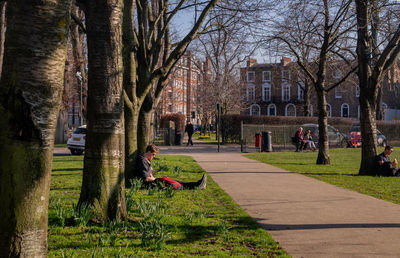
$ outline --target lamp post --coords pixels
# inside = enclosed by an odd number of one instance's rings
[[[83,84],[83,80],[82,75],[80,71],[78,71],[77,73],[76,71],[76,76],[80,85],[80,106],[79,113],[80,121],[80,125],[84,124],[83,123],[83,107],[82,109],[83,101],[83,96],[82,92]]]
[[[217,126],[216,131],[217,135],[218,147],[218,152],[220,152],[220,124],[221,108],[219,103],[216,104],[217,108],[217,117],[218,115],[217,122]]]

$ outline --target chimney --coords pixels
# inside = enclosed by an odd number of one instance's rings
[[[250,67],[254,65],[255,64],[257,64],[257,60],[255,59],[249,58],[249,60],[247,62],[247,67]]]
[[[282,57],[281,61],[281,65],[284,66],[291,62],[291,59],[287,57]]]

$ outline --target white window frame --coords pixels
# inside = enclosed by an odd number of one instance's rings
[[[305,86],[303,81],[299,80],[298,83],[298,100],[304,100],[304,86]]]
[[[284,102],[290,101],[291,89],[290,84],[284,83],[282,85],[282,101],[286,101]],[[286,89],[287,91],[287,96],[285,93]]]
[[[290,79],[290,70],[283,70],[281,73],[282,78],[282,82],[285,83],[289,83]],[[285,78],[284,74],[287,73],[288,77],[287,75],[287,78]]]
[[[261,114],[261,109],[259,105],[257,104],[252,104],[250,107],[250,116],[256,115],[260,116]],[[258,108],[258,114],[253,114],[253,108],[256,107]]]
[[[343,71],[337,70],[335,72],[335,79],[341,79],[343,77],[342,72]]]
[[[328,110],[328,106],[329,108],[328,117],[332,117],[332,108],[330,104],[328,102],[326,105],[327,112]]]
[[[288,108],[291,106],[295,107],[294,108],[294,116],[296,117],[297,116],[297,112],[296,107],[294,104],[290,103],[286,105],[285,108],[285,116],[288,116]]]
[[[267,107],[267,115],[270,116],[276,116],[277,114],[276,105],[274,104],[269,104]],[[275,111],[275,114],[272,115],[270,112],[270,108],[273,107]]]
[[[341,92],[340,86],[336,86],[338,87],[335,87],[335,98],[340,98],[338,99],[342,98],[342,90]]]
[[[262,100],[266,102],[271,101],[271,85],[270,83],[266,83],[262,85]],[[267,93],[269,94],[266,94]]]
[[[246,91],[246,99],[249,103],[249,101],[254,101],[255,99],[255,85],[253,84],[249,84],[248,86],[247,84]]]
[[[345,103],[341,104],[341,117],[346,117],[344,116],[343,116],[344,114],[343,115],[344,111],[343,113],[345,107],[347,106],[347,112],[348,116],[347,117],[350,117],[350,107],[348,103]]]
[[[247,82],[254,82],[255,80],[255,71],[247,71],[246,78]],[[253,79],[251,80],[249,79],[249,75],[252,74],[253,75]]]
[[[271,80],[271,71],[263,71],[262,74],[262,81],[265,82],[270,82]],[[267,76],[268,74],[267,79],[265,75],[267,74]]]

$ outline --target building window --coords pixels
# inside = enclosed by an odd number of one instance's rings
[[[255,80],[255,72],[253,71],[248,71],[247,74],[247,81],[250,82],[254,82]]]
[[[355,88],[355,96],[358,97],[360,96],[360,88],[361,87],[357,86]]]
[[[360,117],[360,105],[358,105],[358,109],[357,114],[358,120]]]
[[[342,72],[340,70],[336,70],[335,73],[335,78],[337,79],[341,79],[342,77]]]
[[[290,79],[290,72],[287,70],[283,70],[281,74],[282,74],[282,82],[284,83],[288,83]]]
[[[328,116],[328,117],[332,117],[331,109],[331,105],[330,104],[326,104],[326,109]]]
[[[258,115],[260,115],[260,106],[258,104],[254,104],[250,106],[250,114],[251,116],[256,115],[260,116]]]
[[[262,100],[267,102],[270,101],[271,101],[271,84],[263,84],[262,87]]]
[[[247,101],[254,101],[255,99],[255,85],[248,85],[246,89],[246,95]]]
[[[287,104],[285,108],[285,116],[296,116],[296,108],[294,104]]]
[[[289,101],[290,99],[290,85],[288,84],[283,84],[282,87],[282,101]]]
[[[383,102],[382,105],[382,109],[383,119],[384,119],[386,111],[388,108],[387,104]]]
[[[182,70],[181,69],[177,69],[177,76],[181,77],[182,75]]]
[[[267,115],[270,116],[276,116],[276,105],[274,104],[269,104],[267,108]]]
[[[168,99],[171,100],[172,100],[172,91],[168,91]]]
[[[340,86],[336,86],[338,87],[335,87],[335,98],[342,98],[342,92]]]
[[[271,81],[271,71],[263,71],[263,79],[261,79],[265,82],[267,82]]]
[[[313,117],[313,106],[314,105],[310,104],[308,110],[309,108],[309,116],[312,117]]]
[[[168,104],[168,112],[172,112],[172,104]]]
[[[341,117],[349,117],[349,105],[347,103],[343,103],[341,106]]]
[[[300,81],[299,79],[298,84],[298,100],[304,100],[304,87],[305,89],[304,81]]]

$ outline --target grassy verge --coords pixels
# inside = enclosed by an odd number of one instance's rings
[[[66,148],[67,146],[67,144],[54,144],[54,147],[57,148]]]
[[[301,153],[291,152],[259,153],[246,154],[247,157],[282,168],[289,171],[299,173],[332,184],[368,195],[395,203],[400,205],[400,177],[382,177],[358,176],[358,172],[361,160],[361,149],[346,148],[346,149],[330,149],[331,165],[317,165],[315,164],[318,153],[314,152]],[[399,159],[400,153],[395,150],[391,157],[393,160],[395,158]],[[384,150],[380,148],[380,153]]]
[[[193,139],[194,139],[209,143],[213,143],[217,144],[219,142],[216,139],[216,135],[215,131],[211,132],[211,134],[206,133],[206,135],[202,134],[201,136],[199,131],[196,131],[193,135]],[[222,142],[222,139],[221,140]]]
[[[84,210],[79,211],[72,208],[78,201],[81,185],[83,156],[55,156],[53,163],[53,170],[50,194],[51,198],[49,212],[49,257],[118,257],[141,256],[147,257],[194,256],[224,257],[233,256],[288,257],[273,239],[252,219],[209,177],[206,190],[195,190],[173,191],[169,189],[162,191],[157,189],[153,190],[138,189],[136,185],[126,192],[129,216],[137,222],[108,222],[101,225],[87,222],[91,215]],[[194,160],[185,156],[160,156],[153,164],[156,171],[160,171],[156,177],[165,175],[187,181],[199,180],[204,172]]]

